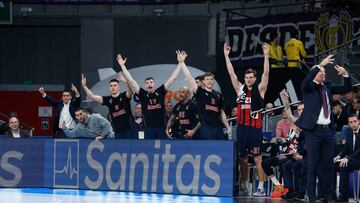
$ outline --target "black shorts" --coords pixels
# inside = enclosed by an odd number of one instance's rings
[[[254,128],[246,126],[241,125],[237,125],[237,148],[239,156],[242,157],[249,155],[249,154],[255,156],[261,155],[262,132],[262,128]]]

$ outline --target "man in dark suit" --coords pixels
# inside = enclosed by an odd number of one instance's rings
[[[325,200],[325,202],[332,200],[332,182],[333,160],[335,149],[335,141],[334,123],[331,116],[332,94],[342,94],[351,91],[351,82],[348,73],[344,68],[337,65],[334,67],[338,73],[338,75],[344,76],[344,85],[340,86],[335,86],[330,82],[325,80],[326,75],[324,66],[333,63],[332,54],[323,60],[320,64],[313,67],[303,81],[301,87],[303,103],[304,103],[304,111],[296,122],[296,125],[302,129],[305,136],[305,143],[307,150],[308,159],[307,161],[308,167],[307,180],[307,192],[310,202],[316,202],[316,184],[317,172],[320,167],[319,182],[319,192]]]
[[[346,126],[348,122],[348,113],[344,111],[341,105],[340,101],[334,101],[332,111],[334,116],[334,120],[335,128],[336,132],[340,132],[345,124]]]
[[[10,138],[30,138],[30,136],[27,132],[22,129],[19,128],[20,124],[20,122],[18,118],[16,117],[10,117],[9,122],[9,129],[6,133],[5,131],[5,137]]]
[[[340,195],[336,201],[339,202],[348,202],[348,195],[349,187],[348,189],[349,181],[349,173],[355,170],[360,169],[360,143],[359,128],[360,130],[359,120],[355,114],[352,114],[348,119],[348,125],[351,127],[346,131],[347,137],[346,142],[342,152],[334,158],[334,162],[339,164],[340,178],[339,191]]]
[[[55,134],[54,138],[65,138],[66,136],[63,131],[63,123],[67,129],[73,129],[76,127],[76,123],[75,110],[80,107],[81,101],[80,95],[76,87],[72,84],[71,90],[75,93],[75,99],[72,98],[72,96],[71,91],[65,90],[62,94],[62,98],[61,100],[57,100],[46,94],[44,88],[42,87],[39,88],[39,91],[44,99],[48,101],[49,103],[55,107],[57,111],[54,128],[55,130]]]

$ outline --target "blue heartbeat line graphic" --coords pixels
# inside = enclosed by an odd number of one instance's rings
[[[78,175],[78,173],[77,169],[72,167],[72,160],[71,147],[69,147],[68,150],[67,162],[65,166],[64,165],[63,169],[59,170],[55,170],[55,173],[63,173],[67,174],[70,173],[70,179],[72,179],[74,175],[74,174]]]

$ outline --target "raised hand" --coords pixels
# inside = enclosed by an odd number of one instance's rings
[[[224,43],[224,54],[225,56],[229,56],[231,49],[231,48],[228,43]]]
[[[71,90],[74,92],[78,92],[77,88],[76,87],[72,82],[71,85]]]
[[[287,90],[286,90],[282,92],[282,95],[285,101],[288,102],[289,102],[289,95]]]
[[[187,53],[184,51],[177,50],[176,52],[177,56],[177,59],[179,63],[181,63],[185,61],[187,57]]]
[[[348,75],[348,73],[345,68],[342,67],[338,65],[334,66],[334,67],[338,73],[338,75],[345,76],[343,75]]]
[[[46,94],[44,89],[45,88],[41,87],[40,86],[39,91],[44,98]]]
[[[333,59],[333,56],[335,55],[331,55],[327,56],[327,57],[323,59],[319,65],[321,67],[323,67],[328,64],[333,64],[333,63],[335,59]]]
[[[39,90],[40,93],[43,94],[45,93],[45,91],[43,87],[40,87]]]
[[[85,87],[87,83],[87,80],[85,76],[83,75],[85,74],[81,74],[81,83],[83,87]]]
[[[123,59],[124,58],[120,55],[122,54],[117,54],[117,55],[116,59],[118,63],[120,66],[124,66],[127,60],[127,58]]]
[[[262,46],[264,56],[268,56],[269,58],[270,52],[270,46],[266,43],[265,42]]]

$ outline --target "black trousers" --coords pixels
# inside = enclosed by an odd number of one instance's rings
[[[332,193],[334,186],[332,183],[332,176],[334,168],[333,160],[335,153],[335,144],[336,144],[334,131],[330,128],[314,127],[316,128],[310,131],[304,129],[303,131],[305,134],[305,141],[307,149],[307,165],[308,169],[307,174],[307,192],[308,196],[311,201],[315,201],[317,197],[316,196],[316,179],[319,178],[319,193],[324,198],[328,200],[332,200]],[[319,174],[317,173],[319,170]]]

